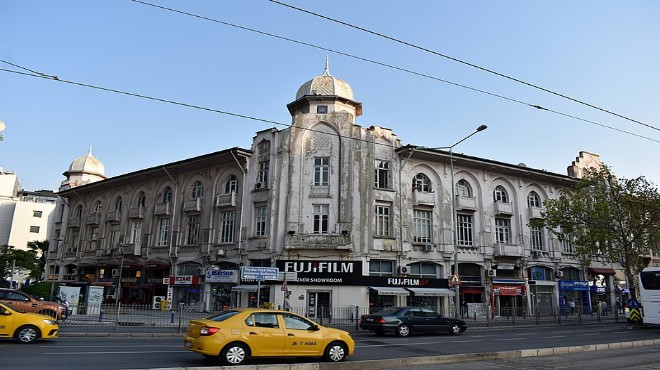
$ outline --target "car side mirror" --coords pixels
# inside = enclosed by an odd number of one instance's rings
[[[39,301],[44,301],[44,298],[43,297],[39,297]]]
[[[320,329],[320,327],[319,326],[315,324],[316,325],[313,325],[310,329],[310,330],[315,331],[321,330]]]

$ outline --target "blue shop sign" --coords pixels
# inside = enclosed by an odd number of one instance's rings
[[[587,281],[582,281],[564,280],[560,280],[559,283],[559,289],[561,290],[576,291],[588,291],[589,289],[589,282]]]

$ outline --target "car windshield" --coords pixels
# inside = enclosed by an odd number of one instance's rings
[[[212,315],[205,318],[208,320],[212,320],[213,321],[220,322],[224,321],[233,316],[239,313],[239,311],[233,310],[226,310]]]

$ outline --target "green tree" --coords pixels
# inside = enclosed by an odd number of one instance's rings
[[[606,165],[599,169],[588,170],[586,175],[574,187],[562,191],[558,199],[548,200],[545,204],[544,219],[534,221],[533,225],[544,226],[562,242],[574,244],[576,254],[588,267],[593,256],[598,256],[609,262],[618,263],[623,269],[632,295],[636,296],[638,282],[636,278],[641,270],[648,265],[650,252],[658,253],[660,249],[660,195],[656,186],[642,176],[634,179],[617,179]]]
[[[30,271],[30,275],[39,271],[37,253],[31,250],[27,250],[17,249],[9,245],[0,246],[0,280],[5,281],[10,278],[11,272],[13,266],[17,269],[25,269]]]
[[[42,241],[36,241],[28,242],[28,246],[29,250],[34,252],[37,259],[36,269],[31,270],[30,277],[37,280],[41,279],[44,273],[46,264],[46,258],[49,247],[49,242],[46,240]]]

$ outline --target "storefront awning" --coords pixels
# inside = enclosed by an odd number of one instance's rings
[[[259,286],[257,285],[239,285],[232,287],[233,292],[234,291],[254,292],[256,292],[259,288]],[[267,285],[261,285],[261,288],[263,288],[267,287]]]
[[[424,288],[410,287],[405,288],[412,292],[416,296],[451,296],[456,293],[452,290],[444,288]]]
[[[403,288],[397,287],[372,287],[370,288],[376,291],[377,291],[379,295],[396,295],[409,296],[410,292]]]
[[[614,275],[615,274],[615,270],[611,268],[604,267],[600,268],[590,267],[592,268],[588,268],[589,273],[592,274],[610,275]]]

